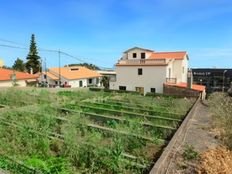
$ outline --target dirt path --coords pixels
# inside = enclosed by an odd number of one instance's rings
[[[185,135],[185,137],[181,144],[178,148],[174,150],[174,158],[172,159],[168,169],[167,174],[181,174],[196,173],[195,168],[196,168],[196,164],[198,161],[198,159],[188,160],[184,159],[184,157],[183,153],[186,152],[187,147],[191,147],[192,150],[198,154],[199,154],[206,151],[210,149],[213,149],[220,145],[220,141],[216,139],[214,134],[210,132],[210,128],[212,125],[212,116],[209,112],[209,108],[201,103],[202,102],[199,102],[195,109],[194,115],[193,116],[189,121],[189,126],[186,131],[184,137]]]

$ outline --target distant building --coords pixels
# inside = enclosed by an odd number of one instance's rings
[[[108,77],[109,81],[115,82],[116,80],[116,72],[113,70],[99,70],[95,71],[97,72],[103,76],[104,76]]]
[[[68,87],[83,87],[96,86],[100,86],[100,83],[101,75],[95,71],[89,69],[85,67],[79,66],[74,66],[70,67],[52,68],[50,68],[47,72],[43,72],[40,78],[40,82],[47,83],[49,87],[54,87],[59,85],[59,78],[61,86]]]
[[[217,91],[227,91],[230,87],[230,85],[232,81],[232,69],[226,69],[208,68],[194,68],[192,69],[193,77],[193,82],[197,84],[204,85],[206,86],[206,91],[207,93],[211,93]]]
[[[38,81],[39,75],[35,74],[31,74],[22,72],[20,72],[13,70],[0,68],[0,87],[8,87],[17,86],[24,87],[30,85],[37,85]]]
[[[121,58],[116,65],[116,82],[110,82],[110,89],[122,90],[137,91],[143,93],[152,92],[163,93],[163,85],[166,84],[166,85],[171,84],[187,83],[187,78],[188,64],[189,58],[187,52],[183,51],[179,52],[156,52],[152,50],[136,47],[134,47],[124,52]]]

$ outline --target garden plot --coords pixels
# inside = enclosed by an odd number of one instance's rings
[[[20,173],[23,169],[24,173],[93,173],[140,173],[148,171],[153,162],[172,135],[181,123],[182,119],[193,103],[193,100],[174,99],[165,99],[159,98],[157,103],[156,99],[135,95],[82,91],[72,92],[62,91],[55,95],[47,92],[41,92],[33,91],[33,102],[33,107],[29,105],[27,108],[5,110],[0,113],[0,164],[3,164],[2,168]],[[178,103],[185,102],[188,104],[182,104],[181,109],[176,108],[171,110],[167,109],[168,100],[172,103]],[[112,104],[117,101],[128,103],[128,105]],[[13,158],[16,165],[11,165],[12,161],[8,162]],[[137,107],[142,99],[144,105]],[[170,109],[176,106],[171,104]],[[107,103],[110,99],[113,103]],[[9,102],[12,107],[15,104]],[[133,100],[133,102],[127,99]]]

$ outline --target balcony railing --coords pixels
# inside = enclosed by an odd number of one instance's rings
[[[171,83],[176,84],[177,83],[177,79],[175,78],[166,78],[166,83]]]
[[[165,64],[167,63],[165,59],[139,59],[133,60],[134,59],[130,60],[120,60],[119,59],[118,64],[123,65],[140,65],[142,64],[145,65],[143,64],[148,65],[154,65]]]

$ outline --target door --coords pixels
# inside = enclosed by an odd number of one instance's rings
[[[139,92],[140,94],[144,94],[144,87],[135,87],[136,92]]]

